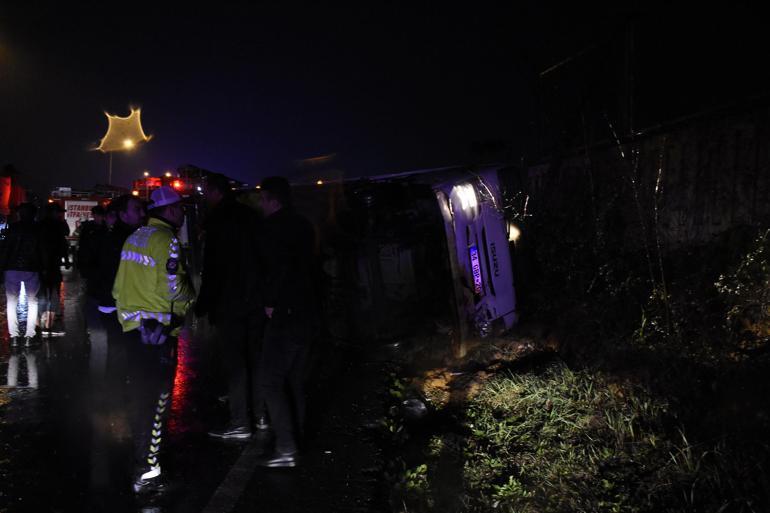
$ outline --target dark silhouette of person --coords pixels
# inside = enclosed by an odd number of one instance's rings
[[[108,229],[108,227],[105,221],[106,215],[106,211],[104,207],[97,205],[90,209],[93,219],[86,221],[80,225],[76,231],[78,235],[78,244],[76,258],[76,266],[82,278],[90,279],[92,275],[92,271],[98,250],[100,239]]]
[[[223,439],[248,439],[253,429],[265,431],[268,427],[265,417],[265,407],[257,375],[260,358],[265,315],[261,289],[262,271],[259,234],[260,224],[257,211],[235,200],[227,177],[218,174],[207,176],[205,195],[210,210],[204,225],[205,235],[201,289],[195,310],[197,316],[207,315],[210,324],[216,328],[218,350],[221,357],[228,384],[229,424],[209,432],[210,436]]]
[[[268,177],[261,184],[259,203],[264,213],[262,246],[265,278],[264,293],[265,314],[267,318],[264,338],[260,378],[275,436],[274,452],[265,456],[259,464],[266,467],[294,467],[297,463],[297,456],[305,419],[305,393],[303,379],[316,324],[315,297],[313,274],[315,234],[312,224],[293,209],[291,189],[287,180],[281,177]]]
[[[43,269],[41,275],[40,299],[41,325],[43,336],[54,334],[54,326],[60,307],[60,289],[63,278],[61,270],[62,265],[69,267],[68,243],[66,238],[69,234],[69,228],[64,218],[65,209],[57,203],[48,204],[42,209],[40,227],[47,257],[43,263]]]
[[[128,237],[145,222],[144,204],[139,199],[130,195],[123,195],[111,201],[104,216],[114,219],[110,226],[105,228],[103,232],[94,235],[95,239],[90,242],[93,246],[88,257],[88,273],[86,295],[85,317],[91,345],[91,366],[92,374],[103,375],[108,371],[108,360],[114,362],[110,367],[112,377],[119,380],[125,363],[125,350],[122,346],[122,337],[116,336],[122,329],[116,316],[115,300],[112,295],[112,289],[121,259],[122,247]]]

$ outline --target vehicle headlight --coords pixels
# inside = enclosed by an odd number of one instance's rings
[[[453,210],[457,210],[457,203],[459,203],[459,207],[468,218],[473,219],[478,215],[478,201],[475,189],[472,184],[467,183],[454,186],[452,192]]]

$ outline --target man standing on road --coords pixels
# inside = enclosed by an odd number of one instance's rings
[[[131,195],[126,194],[112,200],[106,209],[106,230],[94,239],[89,258],[85,313],[90,343],[89,357],[91,382],[90,393],[92,418],[91,485],[96,490],[110,480],[112,468],[103,457],[111,452],[114,430],[126,425],[128,419],[124,400],[128,395],[126,338],[118,321],[112,289],[121,259],[122,247],[128,237],[143,224],[145,215],[142,201]]]
[[[109,228],[106,223],[106,212],[103,206],[97,205],[91,209],[92,219],[81,224],[77,231],[78,235],[78,245],[76,259],[76,266],[81,276],[87,280],[91,278],[101,239]]]
[[[114,223],[96,239],[92,239],[94,247],[89,250],[85,317],[91,343],[92,370],[101,375],[106,369],[107,359],[124,363],[124,355],[117,358],[110,357],[107,346],[108,340],[112,338],[113,346],[109,348],[109,352],[123,354],[119,349],[120,341],[115,335],[118,331],[119,326],[116,314],[115,300],[112,296],[112,289],[121,259],[122,247],[128,237],[143,224],[145,215],[142,203],[139,199],[130,195],[122,195],[112,201],[108,207],[109,214],[114,214]],[[95,358],[97,354],[102,358]]]
[[[135,453],[135,477],[133,488],[135,493],[162,491],[165,485],[161,477],[160,451],[164,421],[170,403],[176,359],[176,338],[179,332],[183,317],[194,299],[194,291],[183,263],[180,244],[176,232],[184,223],[184,213],[181,198],[173,188],[164,185],[151,193],[149,224],[137,230],[126,240],[121,252],[121,259],[113,289],[119,320],[123,328],[128,356],[129,407]]]
[[[313,280],[313,261],[315,242],[314,228],[309,221],[293,210],[289,182],[283,177],[268,177],[261,183],[260,206],[265,214],[262,243],[265,278],[264,302],[267,321],[264,338],[260,376],[275,437],[275,451],[260,461],[260,465],[267,467],[294,467],[297,463],[298,445],[304,428],[305,406],[304,373],[316,320]]]
[[[45,250],[39,225],[35,221],[36,207],[30,203],[22,203],[18,209],[19,221],[12,223],[4,233],[0,247],[0,271],[5,271],[5,288],[7,300],[7,323],[12,346],[19,345],[20,334],[17,308],[23,282],[27,305],[27,319],[25,337],[25,346],[30,346],[36,333],[38,306],[38,291],[40,287],[40,277],[45,259]]]
[[[70,264],[69,260],[68,243],[66,237],[70,234],[68,225],[64,218],[65,209],[57,203],[46,204],[42,211],[42,218],[39,222],[47,257],[43,263],[43,267],[40,294],[41,327],[43,336],[59,336],[64,335],[62,319],[57,319],[57,315],[60,311],[60,290],[63,279],[61,268],[62,264],[69,269]],[[55,323],[60,327],[54,330]]]
[[[222,428],[209,431],[210,436],[222,439],[248,439],[252,433],[252,426],[257,430],[267,430],[264,401],[257,378],[265,316],[261,293],[261,277],[259,223],[257,212],[236,200],[232,193],[229,181],[222,175],[209,175],[206,182],[205,194],[210,210],[205,226],[205,246],[203,258],[203,273],[200,293],[195,309],[197,316],[207,315],[211,325],[216,327],[218,351],[222,358],[227,379],[230,416],[229,424]]]

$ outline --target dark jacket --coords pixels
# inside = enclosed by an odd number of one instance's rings
[[[41,272],[46,258],[46,253],[39,224],[32,221],[19,221],[12,224],[6,229],[0,245],[0,265],[3,271],[10,270],[32,272]]]
[[[262,240],[263,257],[265,272],[265,306],[274,308],[273,320],[280,320],[290,314],[296,314],[299,318],[312,319],[315,314],[315,275],[314,271],[315,251],[315,231],[313,226],[308,220],[291,209],[285,207],[265,218]]]
[[[101,242],[108,232],[108,228],[93,221],[87,221],[81,225],[78,240],[77,263],[77,268],[83,278],[89,279],[93,277]]]
[[[94,241],[98,245],[91,267],[91,274],[87,283],[87,294],[98,301],[99,306],[116,306],[112,293],[113,286],[121,258],[122,248],[126,239],[137,229],[117,220],[111,229],[105,232]]]
[[[253,315],[263,316],[261,251],[260,250],[260,221],[256,211],[229,196],[213,209],[204,223],[204,244],[202,278],[200,292],[195,308],[196,316],[208,315],[209,321],[214,324]]]
[[[68,257],[68,243],[66,238],[69,234],[69,229],[66,222],[55,218],[45,218],[39,224],[45,253],[45,257],[43,261],[42,282],[43,287],[50,288],[56,288],[62,282],[61,266]]]

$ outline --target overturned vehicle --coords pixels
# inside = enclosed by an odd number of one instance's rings
[[[393,340],[427,330],[446,330],[457,343],[502,332],[512,327],[518,319],[514,281],[514,251],[518,230],[506,217],[499,176],[512,171],[498,166],[478,169],[447,168],[294,186],[296,207],[315,223],[319,236],[325,326],[331,338],[352,343]]]

